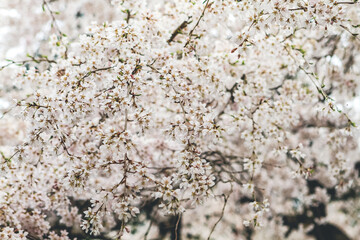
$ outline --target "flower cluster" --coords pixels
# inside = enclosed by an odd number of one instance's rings
[[[316,236],[327,219],[326,207],[337,210],[332,204],[340,202],[345,210],[358,198],[360,169],[357,125],[360,119],[357,94],[360,70],[357,66],[359,43],[357,30],[360,22],[358,1],[340,2],[331,0],[307,1],[212,1],[208,0],[146,1],[112,1],[113,10],[105,7],[101,13],[97,11],[97,1],[77,0],[65,5],[57,1],[42,0],[43,13],[34,15],[33,20],[44,13],[51,18],[52,29],[44,31],[50,40],[26,61],[12,60],[2,68],[1,85],[0,100],[15,98],[15,104],[4,107],[0,136],[0,233],[6,238],[70,239],[98,235],[102,238],[145,238],[149,235],[159,238],[182,235],[196,238],[237,239],[258,237],[265,232],[273,238],[285,238],[297,232],[293,229],[303,229],[302,233]],[[73,15],[72,5],[84,6],[76,14],[77,22],[66,21],[67,14]],[[344,233],[353,236],[360,232],[360,228],[355,224]],[[102,23],[89,23],[91,12],[97,12]],[[347,214],[348,221],[356,221],[356,216]],[[104,17],[108,13],[117,13],[112,17]],[[77,32],[72,24],[80,24]]]

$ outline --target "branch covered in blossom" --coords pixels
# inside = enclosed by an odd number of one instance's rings
[[[15,9],[20,13],[31,7],[27,20],[12,22],[10,15],[7,24],[20,26],[19,31],[9,32],[9,39],[18,39],[20,33],[24,35],[28,60],[14,55],[1,67],[0,114],[0,163],[0,235],[2,239],[86,239],[95,235],[102,239],[258,239],[265,235],[270,239],[323,237],[330,228],[345,239],[357,236],[360,232],[358,221],[359,207],[359,135],[358,62],[360,11],[357,1],[342,2],[329,0],[291,1],[184,1],[114,1],[110,4],[97,1],[79,0],[69,2],[38,0],[37,5],[30,1],[18,2]],[[342,211],[343,218],[333,218]],[[1,99],[9,104],[2,108]]]

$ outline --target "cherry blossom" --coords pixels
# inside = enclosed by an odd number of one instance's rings
[[[360,11],[358,1],[315,0],[311,1],[213,1],[209,0],[145,1],[91,1],[87,0],[63,1],[38,0],[34,1],[15,1],[4,4],[6,24],[9,28],[3,38],[7,48],[0,50],[0,104],[0,150],[0,235],[4,239],[83,239],[95,236],[104,239],[261,239],[319,238],[334,228],[345,239],[355,238],[359,233],[359,132],[358,62]],[[341,212],[341,218],[333,217]]]

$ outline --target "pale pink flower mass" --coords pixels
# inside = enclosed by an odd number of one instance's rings
[[[360,5],[358,1],[348,0],[290,1],[146,0],[142,1],[128,0],[13,0],[1,2],[0,53],[0,239],[48,239],[53,240],[94,239],[355,239],[360,233],[360,167],[359,128],[360,121],[359,94]]]

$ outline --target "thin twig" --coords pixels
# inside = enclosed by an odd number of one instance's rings
[[[334,5],[347,4],[351,4],[349,5],[353,4],[356,4],[360,2],[357,1],[354,1],[350,2],[335,2]]]
[[[56,61],[55,60],[51,60],[46,57],[38,58],[32,57],[34,56],[28,56],[32,59],[28,60],[24,60],[20,61],[9,60],[8,58],[9,63],[5,65],[0,67],[0,71],[11,65],[15,64],[18,65],[23,65],[30,62],[40,63],[41,62],[56,63]]]
[[[230,193],[227,197],[224,193],[223,195],[224,199],[224,203],[220,217],[217,221],[212,228],[210,233],[207,239],[208,240],[210,240],[210,238],[215,229],[217,225],[222,219],[224,215],[225,208],[227,204],[228,199],[231,193],[230,191]]]
[[[151,219],[150,223],[144,236],[144,240],[147,240],[147,237],[149,233],[153,223],[153,220]]]
[[[179,239],[178,238],[178,229],[181,217],[181,212],[178,216],[178,219],[176,223],[175,230],[174,229],[175,233],[175,240]]]
[[[358,36],[358,33],[354,33],[349,30],[349,28],[341,24],[340,27],[347,31],[349,33],[355,38],[358,40],[360,40]]]
[[[185,20],[186,21],[183,21],[181,25],[177,27],[175,31],[173,32],[171,36],[167,41],[168,44],[170,44],[175,38],[178,34],[180,34],[183,29],[187,27],[187,25],[191,22],[189,22]]]
[[[80,84],[84,79],[88,77],[92,74],[100,71],[104,71],[114,68],[114,66],[109,66],[111,67],[97,68],[94,70],[88,72],[77,81],[77,85],[80,86]]]
[[[206,10],[209,4],[209,0],[206,0],[206,3],[202,12],[202,13],[199,18],[192,30],[189,33],[189,38],[185,45],[183,46],[185,47],[190,43],[192,35],[194,31],[199,24],[201,20],[204,16]]]
[[[49,5],[49,3],[45,0],[43,0],[43,10],[47,9],[51,17],[52,21],[52,26],[54,26],[56,30],[59,34],[61,36],[65,36],[65,35],[60,29],[57,23],[57,21],[54,15],[55,14],[59,14],[56,12],[52,11]]]

